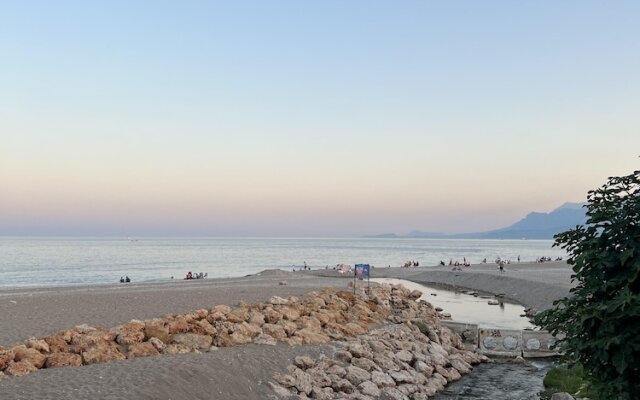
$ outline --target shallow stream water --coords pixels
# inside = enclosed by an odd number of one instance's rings
[[[555,361],[547,359],[527,359],[523,364],[516,364],[507,359],[494,359],[493,362],[476,366],[472,372],[453,384],[448,385],[444,391],[436,396],[435,400],[460,400],[483,399],[516,400],[539,400],[539,393],[544,389],[542,381],[547,371],[554,365]],[[491,296],[475,296],[454,291],[420,284],[405,280],[380,278],[371,280],[380,283],[401,284],[412,290],[416,289],[423,292],[421,299],[443,309],[443,312],[450,313],[453,321],[477,324],[482,327],[508,329],[531,329],[535,327],[527,319],[520,316],[524,310],[524,306],[502,300],[500,305],[489,305],[488,301],[495,298]]]

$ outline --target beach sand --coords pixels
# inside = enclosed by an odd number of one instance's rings
[[[84,323],[95,326],[111,327],[135,319],[145,319],[224,304],[235,306],[241,301],[252,303],[268,300],[273,295],[283,296],[299,295],[324,287],[346,289],[350,278],[327,271],[302,272],[266,271],[259,276],[228,279],[214,279],[160,283],[126,284],[57,288],[11,289],[0,290],[0,345],[7,346],[32,336],[40,337]],[[296,355],[332,353],[331,345],[290,347],[280,344],[276,346],[243,345],[200,354],[167,355],[73,368],[45,369],[23,377],[0,380],[1,400],[26,399],[241,399],[254,400],[272,398],[268,382],[275,371],[283,371]],[[496,272],[495,265],[473,266],[468,270],[452,272],[449,267],[405,269],[373,269],[376,277],[393,277],[425,283],[434,283],[502,294],[525,305],[543,308],[555,298],[566,294],[571,286],[569,279],[571,271],[565,263],[511,265],[503,275]],[[278,284],[283,280],[288,281],[286,287]]]

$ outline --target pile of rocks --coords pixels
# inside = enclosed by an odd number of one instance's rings
[[[286,374],[275,373],[274,379],[277,383],[270,384],[279,397],[286,399],[312,398],[317,399],[402,399],[423,400],[442,390],[447,383],[460,379],[461,375],[468,373],[473,365],[488,360],[484,356],[465,350],[458,336],[447,328],[422,320],[415,320],[399,324],[387,325],[355,338],[350,338],[343,342],[337,342],[335,351],[331,357],[323,356],[315,360],[308,357],[296,357],[293,364],[288,366]]]
[[[31,338],[24,342],[8,348],[0,347],[0,375],[21,376],[43,368],[86,365],[138,357],[204,351],[221,347],[252,343],[274,345],[278,340],[292,345],[325,343],[331,340],[341,340],[366,333],[387,319],[398,322],[418,315],[436,321],[438,316],[431,306],[414,302],[421,294],[398,287],[382,286],[372,288],[369,294],[327,289],[309,293],[301,298],[294,297],[284,298],[273,296],[269,302],[252,305],[242,304],[235,308],[220,304],[210,310],[203,309],[184,314],[168,315],[163,318],[142,321],[133,320],[123,325],[108,329],[83,325],[42,338]]]

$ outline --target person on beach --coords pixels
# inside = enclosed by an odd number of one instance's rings
[[[501,273],[505,272],[504,265],[505,265],[503,261],[501,260],[498,262],[499,270]]]
[[[131,280],[127,275],[125,278],[125,282],[127,283],[131,282]]]
[[[125,283],[125,281],[124,277],[121,276],[120,281],[120,283]]]

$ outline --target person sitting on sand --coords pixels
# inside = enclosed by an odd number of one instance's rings
[[[127,283],[131,282],[131,280],[127,275],[125,278],[125,282]]]
[[[124,283],[125,281],[124,277],[121,276],[120,281],[120,283]]]
[[[189,280],[193,279],[193,275],[191,271],[189,271],[186,276],[185,279],[185,280]]]

